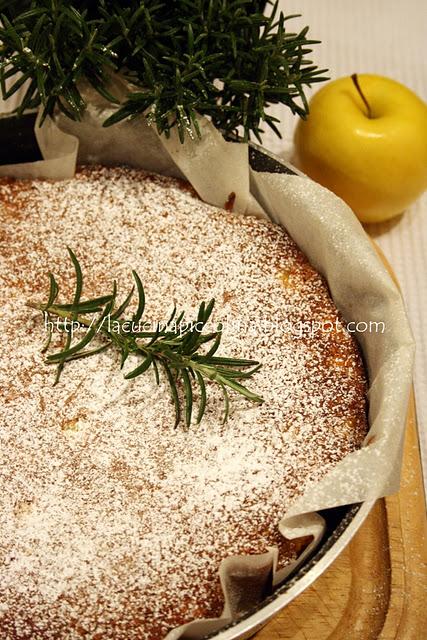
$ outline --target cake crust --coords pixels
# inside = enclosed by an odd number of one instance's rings
[[[2,314],[0,385],[2,401],[0,492],[2,504],[0,519],[0,631],[4,639],[100,638],[158,640],[174,627],[197,618],[220,616],[224,602],[217,569],[226,556],[265,552],[270,546],[278,546],[282,565],[298,552],[298,544],[283,540],[276,525],[296,497],[349,453],[359,448],[366,434],[366,380],[360,352],[333,303],[325,283],[282,228],[267,221],[234,215],[203,203],[179,181],[127,168],[85,167],[71,180],[61,182],[0,180],[1,283],[5,293]],[[154,323],[168,318],[175,302],[191,318],[202,300],[217,299],[214,321],[225,325],[220,353],[259,360],[263,365],[250,384],[265,399],[263,406],[252,406],[243,398],[233,397],[230,419],[222,425],[222,395],[213,388],[202,424],[173,430],[174,412],[167,389],[148,374],[133,381],[124,381],[116,355],[111,350],[67,365],[58,385],[52,389],[53,371],[39,351],[44,337],[43,319],[24,305],[28,299],[45,300],[48,270],[59,276],[64,297],[72,295],[73,276],[67,260],[66,244],[76,252],[86,275],[85,297],[102,295],[116,278],[123,295],[127,292],[132,268],[140,274],[146,290],[146,316]],[[318,324],[329,329],[312,332]]]

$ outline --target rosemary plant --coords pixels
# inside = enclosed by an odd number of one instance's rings
[[[253,135],[261,142],[263,122],[280,136],[277,119],[267,111],[271,104],[284,104],[303,118],[309,111],[303,88],[326,79],[323,74],[308,58],[316,41],[307,37],[308,26],[297,33],[287,30],[288,20],[297,16],[285,16],[278,9],[278,1],[272,2],[268,17],[263,12],[266,2],[247,0],[103,0],[99,2],[59,0],[0,0],[0,80],[3,97],[8,99],[27,81],[28,85],[17,112],[42,104],[44,118],[58,108],[71,118],[79,120],[87,107],[80,90],[81,81],[86,80],[106,99],[117,104],[117,111],[105,122],[105,127],[142,113],[156,125],[159,132],[168,135],[172,126],[177,126],[181,142],[186,134],[198,136],[197,114],[207,115],[226,138],[241,134],[246,141]],[[112,72],[120,72],[134,84],[135,89],[121,105],[109,89],[109,78]]]
[[[169,386],[175,409],[175,427],[180,423],[182,411],[181,407],[183,398],[186,428],[190,426],[192,420],[194,388],[198,388],[199,398],[196,421],[200,422],[205,412],[207,397],[207,381],[221,386],[224,400],[224,423],[229,416],[229,388],[255,403],[263,403],[263,398],[246,388],[239,380],[250,378],[262,365],[254,360],[215,356],[221,342],[222,333],[220,325],[215,332],[203,333],[213,311],[215,300],[200,303],[196,322],[185,323],[183,313],[178,315],[175,307],[171,316],[164,326],[158,325],[154,331],[140,331],[145,305],[145,297],[143,285],[137,273],[132,271],[135,284],[123,302],[117,306],[117,284],[115,280],[110,294],[82,301],[83,277],[80,263],[72,250],[68,248],[69,255],[74,266],[76,277],[75,290],[72,303],[62,304],[57,302],[59,287],[54,276],[49,274],[50,288],[47,302],[43,304],[30,301],[27,306],[42,311],[48,321],[49,333],[42,352],[47,352],[51,344],[52,333],[51,320],[53,315],[62,320],[61,328],[66,334],[65,344],[60,350],[47,356],[47,362],[57,366],[55,384],[59,381],[64,365],[71,360],[88,357],[113,347],[120,351],[122,368],[131,353],[141,357],[141,363],[125,375],[126,379],[136,378],[152,368],[157,384],[160,384],[160,371],[162,371]],[[132,300],[136,288],[138,300],[136,312],[128,319],[123,317]],[[73,343],[73,331],[76,326],[86,327],[84,337]],[[101,343],[93,341],[99,335]]]

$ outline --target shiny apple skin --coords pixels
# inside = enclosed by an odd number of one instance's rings
[[[372,118],[368,117],[366,107],[350,77],[341,78],[327,84],[314,95],[310,103],[310,113],[306,121],[300,121],[295,132],[296,164],[309,176],[338,195],[347,202],[362,222],[370,223],[386,220],[401,213],[427,189],[427,105],[414,93],[403,85],[389,78],[366,74],[358,74],[359,84],[371,108]]]

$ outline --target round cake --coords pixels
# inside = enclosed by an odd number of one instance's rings
[[[368,429],[366,415],[366,378],[358,347],[333,303],[326,284],[282,228],[270,222],[208,206],[184,182],[127,168],[83,167],[74,179],[60,182],[0,180],[2,310],[0,383],[2,388],[0,509],[0,635],[5,640],[77,638],[159,640],[175,627],[195,619],[221,616],[224,600],[217,569],[223,559],[230,556],[262,553],[276,545],[281,566],[297,555],[302,543],[284,540],[277,525],[293,501],[349,453],[360,447]],[[265,399],[258,405],[231,391],[229,418],[223,423],[223,396],[217,384],[207,382],[208,400],[202,422],[174,427],[175,413],[167,383],[150,372],[128,381],[120,370],[120,354],[112,349],[66,364],[58,383],[54,387],[55,370],[40,350],[46,336],[43,316],[27,306],[28,301],[46,302],[49,290],[48,271],[54,273],[61,287],[59,300],[71,301],[76,280],[66,247],[73,249],[85,273],[84,299],[109,293],[114,278],[125,298],[135,269],[144,283],[146,302],[144,316],[154,324],[168,319],[175,304],[189,318],[195,318],[201,301],[215,299],[212,321],[224,325],[219,355],[253,359],[263,364],[244,384]]]

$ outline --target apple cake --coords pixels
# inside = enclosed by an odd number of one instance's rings
[[[359,349],[332,300],[326,284],[281,226],[250,216],[241,216],[203,203],[188,186],[177,180],[123,167],[81,167],[73,180],[59,181],[0,179],[1,275],[3,302],[1,312],[1,395],[0,634],[4,640],[77,638],[159,640],[175,627],[195,619],[221,616],[224,601],[217,569],[223,559],[233,555],[259,554],[276,545],[281,566],[297,555],[302,543],[286,541],[278,531],[278,522],[294,500],[350,452],[359,448],[368,430],[366,414],[366,377]],[[146,287],[146,317],[155,323],[169,317],[174,304],[192,318],[202,300],[216,299],[213,320],[224,325],[220,354],[259,360],[263,365],[246,384],[265,399],[258,405],[232,392],[229,418],[223,423],[223,398],[218,386],[208,383],[208,403],[201,423],[174,428],[174,409],[167,386],[149,371],[133,380],[125,380],[117,354],[110,349],[88,358],[67,363],[58,384],[53,386],[54,370],[40,350],[46,334],[42,315],[27,307],[27,300],[47,300],[49,270],[57,276],[65,301],[73,294],[74,276],[65,247],[72,247],[86,275],[84,297],[103,295],[114,279],[125,294],[134,268]]]

